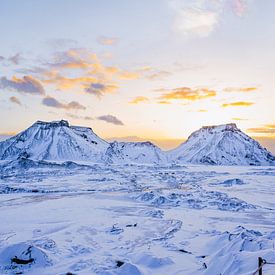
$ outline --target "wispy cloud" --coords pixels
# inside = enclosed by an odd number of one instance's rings
[[[75,101],[70,101],[72,102],[65,104],[67,103],[62,103],[57,100],[57,99],[47,96],[49,97],[46,97],[42,100],[42,104],[49,107],[65,109],[69,110],[70,109],[81,110],[85,110],[86,108],[86,107]]]
[[[9,98],[11,100],[9,101],[15,104],[20,105],[21,105],[21,102],[17,97],[13,96]]]
[[[238,102],[225,103],[220,106],[224,107],[246,107],[256,104],[253,102],[237,101]]]
[[[237,117],[233,117],[235,118],[232,118],[232,120],[237,121],[245,121],[249,119],[246,119]]]
[[[1,77],[0,80],[0,88],[5,89],[11,89],[16,91],[19,92],[31,94],[44,95],[45,93],[44,87],[43,87],[39,81],[31,76],[25,76],[22,78],[18,78],[14,76],[10,80],[5,77]]]
[[[244,15],[247,9],[247,2],[244,0],[231,0],[231,4],[233,12],[238,16],[241,17]]]
[[[16,65],[20,64],[21,60],[23,60],[23,58],[21,54],[19,53],[17,53],[13,55],[8,57],[0,56],[0,62],[3,61],[7,62],[5,63],[8,64]]]
[[[156,102],[159,104],[163,104],[164,105],[171,104],[171,102],[165,100],[161,100]]]
[[[97,97],[101,97],[105,94],[114,92],[115,91],[118,89],[118,86],[114,85],[115,84],[112,85],[100,83],[91,83],[86,89],[85,87],[85,92],[89,93],[90,94],[96,95]]]
[[[146,97],[142,96],[138,96],[136,97],[128,103],[132,104],[136,104],[149,102],[149,99]]]
[[[246,130],[251,133],[270,134],[275,134],[275,124],[269,124],[265,125],[261,126],[263,127],[249,128]]]
[[[162,71],[157,71],[153,73],[146,76],[148,79],[152,80],[156,80],[165,78],[171,75],[172,75],[172,73],[167,71],[161,70]]]
[[[205,88],[197,88],[193,89],[189,87],[179,87],[181,88],[177,88],[170,90],[166,91],[158,98],[161,100],[169,101],[172,100],[183,100],[194,101],[208,98],[217,96],[216,95],[216,91],[211,89]]]
[[[116,44],[118,40],[117,38],[113,37],[99,36],[97,39],[98,43],[102,45],[108,45],[108,46]]]
[[[88,120],[94,120],[94,118],[90,116],[81,116],[74,114],[67,113],[66,115],[71,118],[75,119]]]
[[[122,125],[120,126],[124,125],[124,123],[116,117],[112,115],[103,115],[96,118],[99,120],[101,120],[106,122],[109,123],[116,125]]]
[[[245,0],[215,0],[211,1],[207,0],[170,0],[169,2],[175,14],[173,28],[174,26],[174,30],[186,36],[194,36],[205,37],[210,35],[222,22],[222,17],[224,13],[231,10],[236,15],[240,17],[244,15],[247,9],[247,4]]]
[[[259,88],[255,87],[228,87],[223,90],[226,92],[251,92],[255,91]]]
[[[20,53],[16,53],[16,54],[8,58],[9,61],[14,64],[17,65],[19,64],[22,58],[21,54]]]

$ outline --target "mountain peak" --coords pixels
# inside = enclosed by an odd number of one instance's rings
[[[39,120],[35,122],[34,125],[48,126],[55,127],[60,127],[62,126],[69,127],[69,122],[65,120],[55,121],[47,122],[45,121],[41,121]]]
[[[109,144],[94,133],[91,128],[76,126],[70,126],[67,120],[61,120],[59,121],[46,122],[44,121],[38,121],[24,131],[13,137],[0,143],[0,159],[15,159],[22,156],[35,160],[66,160],[73,161],[78,160],[82,161],[91,160],[95,162],[99,161],[106,150]]]
[[[220,130],[238,130],[237,125],[234,123],[229,123],[227,124],[216,125],[208,126],[202,126],[201,130],[202,129],[206,129],[211,130],[215,129]]]
[[[187,140],[177,148],[170,151],[170,158],[177,162],[201,164],[232,165],[268,165],[273,164],[275,159],[273,155],[264,148],[256,141],[244,133],[233,123],[214,126],[204,126],[190,135]]]

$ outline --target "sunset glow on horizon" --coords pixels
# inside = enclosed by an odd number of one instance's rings
[[[188,138],[191,133],[204,125],[216,125],[228,123],[236,123],[238,127],[249,135],[255,137],[275,153],[275,117],[274,113],[275,91],[275,2],[271,0],[262,1],[250,0],[197,0],[109,1],[105,0],[99,1],[64,1],[6,0],[0,2],[0,30],[3,40],[0,46],[0,112],[1,118],[0,135],[18,133],[38,120],[50,121],[64,119],[75,125],[90,126],[99,136],[109,139],[117,138],[131,141],[152,140],[165,149],[171,148]]]

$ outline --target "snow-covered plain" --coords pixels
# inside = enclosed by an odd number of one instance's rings
[[[78,274],[251,274],[256,270],[259,255],[269,261],[275,262],[275,167],[235,166],[172,165],[168,166],[152,165],[76,164],[72,162],[58,163],[20,159],[13,161],[2,161],[0,167],[0,274]],[[264,265],[264,274],[275,274],[275,266]]]

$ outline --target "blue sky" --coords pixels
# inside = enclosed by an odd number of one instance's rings
[[[204,125],[219,124],[233,122],[250,135],[268,139],[269,149],[273,146],[275,127],[273,106],[275,82],[273,75],[275,68],[275,2],[271,0],[198,0],[104,1],[57,1],[3,0],[0,4],[0,31],[2,39],[0,46],[0,106],[1,118],[0,133],[15,133],[24,129],[37,120],[47,120],[66,119],[75,124],[91,126],[97,133],[105,137],[133,137],[160,141],[164,144],[172,140],[184,140],[191,132]]]

